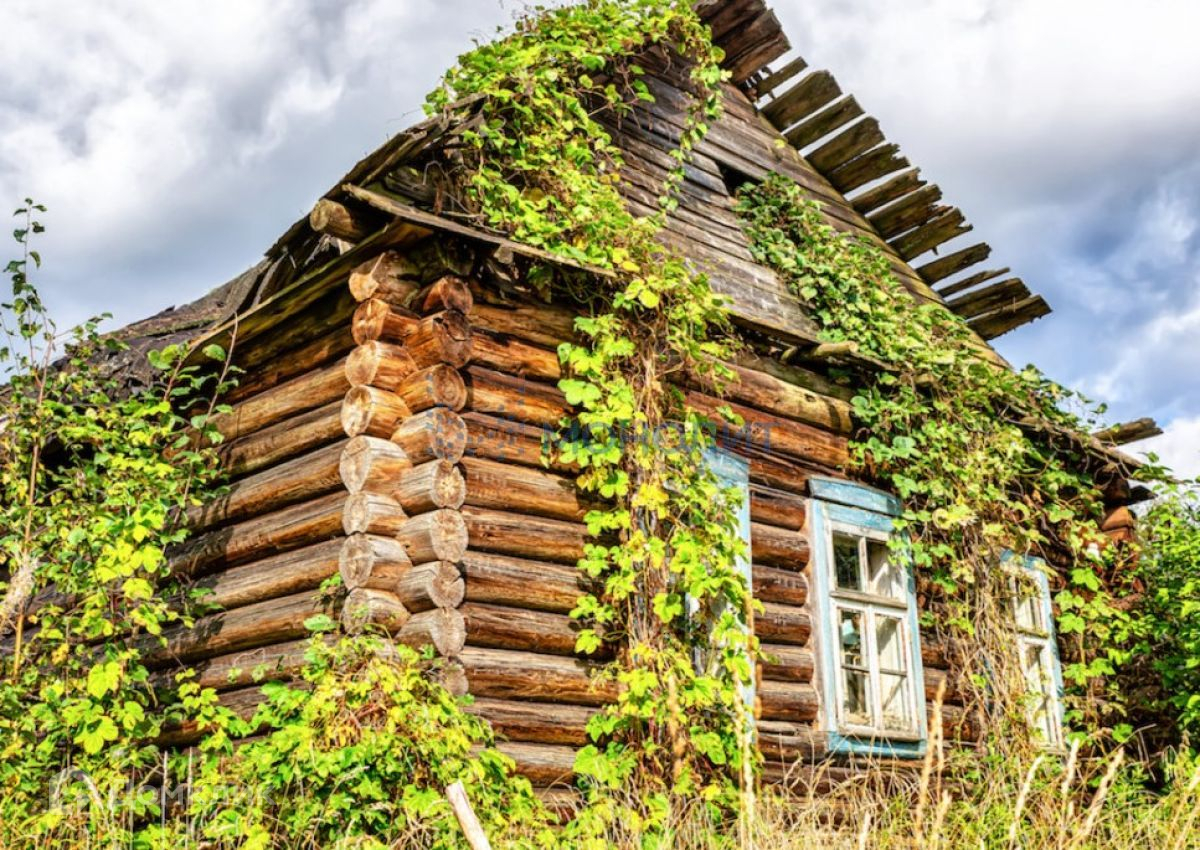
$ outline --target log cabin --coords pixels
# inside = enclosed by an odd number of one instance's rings
[[[541,435],[568,414],[556,351],[587,306],[563,294],[550,303],[533,295],[525,274],[534,263],[582,276],[596,273],[470,222],[435,178],[453,165],[454,139],[473,119],[471,102],[398,134],[355,166],[249,270],[201,300],[128,327],[120,369],[137,381],[146,350],[174,342],[224,345],[243,372],[220,426],[226,438],[218,452],[231,487],[190,517],[192,537],[171,556],[174,570],[209,588],[220,610],[170,641],[170,658],[193,666],[229,707],[250,713],[262,696],[251,670],[287,678],[302,662],[306,618],[320,609],[317,586],[339,574],[346,588],[342,619],[352,628],[371,622],[405,645],[428,647],[446,660],[443,679],[493,725],[502,748],[538,788],[567,784],[588,716],[614,695],[590,679],[588,660],[576,655],[572,609],[579,598],[587,505],[567,468],[543,464]],[[821,329],[771,270],[755,262],[733,209],[733,187],[778,171],[806,189],[831,225],[879,248],[914,299],[942,303],[969,324],[987,355],[1004,365],[987,342],[1048,314],[1048,304],[1005,268],[985,268],[990,246],[962,239],[972,228],[829,73],[795,58],[773,12],[760,0],[715,0],[701,10],[725,56],[724,111],[694,154],[662,239],[703,271],[725,297],[745,346],[723,399],[692,387],[689,400],[702,410],[728,403],[747,425],[723,436],[714,462],[722,479],[745,490],[746,575],[764,610],[754,624],[767,657],[756,679],[756,730],[770,776],[833,759],[832,778],[861,753],[898,760],[920,757],[929,741],[930,701],[953,676],[941,647],[921,634],[913,578],[886,563],[886,543],[897,500],[847,475],[848,442],[855,429],[846,374],[873,367],[850,351],[822,348]],[[678,69],[650,54],[642,60],[654,100],[611,129],[626,158],[624,193],[633,211],[651,210],[688,102]],[[1071,436],[1081,458],[1105,484],[1109,510],[1103,529],[1116,540],[1130,535],[1133,461],[1119,451],[1115,433]],[[1042,575],[1041,594],[1020,612],[1020,624],[1046,689],[1037,720],[1051,743],[1062,739],[1050,586]],[[953,736],[970,726],[952,685],[937,715]]]

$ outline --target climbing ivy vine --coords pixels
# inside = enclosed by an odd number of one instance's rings
[[[856,469],[899,495],[907,506],[900,523],[905,548],[923,581],[942,605],[945,626],[972,635],[975,646],[992,634],[998,644],[1013,643],[995,632],[1008,581],[999,564],[1002,551],[1071,555],[1067,583],[1057,591],[1058,630],[1071,652],[1063,671],[1077,692],[1075,720],[1119,722],[1119,714],[1085,717],[1085,708],[1113,705],[1102,698],[1107,680],[1127,657],[1130,638],[1137,625],[1119,599],[1125,550],[1109,545],[1099,529],[1103,495],[1087,472],[1075,435],[1088,433],[1087,424],[1068,408],[1078,399],[1031,367],[1016,371],[996,362],[962,320],[931,299],[912,294],[899,282],[882,251],[865,241],[836,231],[798,185],[777,174],[740,190],[738,208],[758,260],[778,271],[810,309],[828,340],[853,342],[859,352],[882,365],[861,376],[852,408],[860,431],[851,448]],[[996,676],[985,684],[994,703]]]
[[[593,840],[616,827],[641,835],[660,835],[685,801],[699,797],[728,812],[736,806],[737,782],[747,794],[753,782],[752,755],[739,687],[751,677],[748,590],[733,568],[744,546],[737,533],[735,510],[741,494],[722,488],[703,460],[712,441],[710,424],[673,389],[686,375],[720,382],[727,377],[717,363],[729,354],[726,311],[705,280],[656,240],[683,174],[682,166],[720,108],[721,54],[690,4],[657,0],[607,0],[547,11],[522,21],[512,36],[467,54],[430,101],[432,111],[477,94],[484,97],[479,128],[469,132],[460,185],[482,219],[523,242],[602,269],[595,314],[576,322],[581,342],[560,347],[565,376],[559,386],[579,413],[553,449],[560,460],[580,467],[579,486],[608,505],[586,516],[593,539],[579,567],[603,589],[580,599],[574,615],[582,621],[578,650],[615,659],[600,676],[617,680],[619,697],[588,726],[595,743],[581,751],[576,768],[589,782],[589,803],[572,827],[581,840]],[[622,156],[599,116],[618,122],[641,100],[652,100],[635,58],[649,51],[690,68],[693,102],[673,155],[678,164],[661,187],[658,212],[640,217],[630,212],[620,191]],[[715,648],[705,663],[695,663],[698,642]]]

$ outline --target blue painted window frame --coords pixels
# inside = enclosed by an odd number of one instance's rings
[[[1009,550],[1001,552],[1001,563],[1012,565],[1033,579],[1037,591],[1042,620],[1046,633],[1045,641],[1049,652],[1057,721],[1056,740],[1045,742],[1047,749],[1062,750],[1066,745],[1067,728],[1065,714],[1065,692],[1048,576],[1049,568],[1041,557],[1019,555]],[[1018,639],[1024,649],[1025,644],[1035,642],[1030,638],[1019,634]],[[1023,656],[1019,661],[1023,666],[1025,662]]]
[[[890,736],[881,731],[869,737],[838,723],[839,667],[836,654],[840,645],[834,614],[832,536],[834,526],[847,526],[869,534],[891,536],[894,530],[893,518],[901,513],[900,503],[894,496],[866,486],[840,480],[815,477],[810,480],[810,516],[815,594],[813,609],[817,647],[817,665],[821,728],[826,734],[829,753],[848,755],[869,755],[897,758],[922,758],[928,746],[928,729],[915,581],[911,563],[905,564],[907,576],[905,602],[911,684],[911,702],[916,728],[914,735]]]
[[[738,530],[744,545],[743,553],[736,559],[735,568],[744,581],[747,593],[753,595],[753,582],[751,552],[751,527],[749,462],[735,454],[718,448],[711,447],[704,450],[705,463],[717,479],[722,488],[737,488],[742,494],[741,503],[737,510]],[[741,687],[743,702],[748,709],[748,717],[753,728],[757,690],[754,664],[751,658],[751,679]]]

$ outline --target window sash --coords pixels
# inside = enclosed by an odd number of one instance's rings
[[[817,682],[822,708],[822,727],[828,735],[831,753],[864,753],[901,757],[921,757],[927,740],[923,669],[920,654],[914,578],[907,564],[898,585],[904,590],[895,597],[878,593],[868,584],[864,591],[838,587],[833,544],[834,532],[860,537],[860,572],[869,569],[862,556],[868,541],[886,544],[892,531],[892,518],[876,511],[850,506],[860,488],[866,495],[862,503],[875,507],[892,505],[875,491],[838,481],[835,500],[811,499],[810,512],[814,559],[813,613],[817,646]],[[865,671],[869,699],[870,723],[850,722],[846,715],[846,671]],[[840,631],[842,611],[862,612],[863,664],[846,664]],[[902,669],[881,664],[878,628],[881,617],[899,621]],[[902,718],[892,724],[904,729],[887,729],[884,716],[884,681],[892,676],[903,676]]]
[[[1052,749],[1061,749],[1065,744],[1064,690],[1053,615],[1049,584],[1041,559],[1004,552],[1001,562],[1012,563],[1027,576],[1028,582],[1021,582],[1015,577],[1011,577],[1009,583],[1013,593],[1012,616],[1017,638],[1021,669],[1026,681],[1029,704],[1027,708],[1028,720],[1031,726],[1044,737],[1046,746]],[[1034,602],[1033,610],[1037,612],[1035,627],[1022,624],[1016,607],[1022,602]],[[1028,654],[1030,649],[1036,650],[1043,675],[1037,683],[1030,682]],[[1032,584],[1035,592],[1022,595],[1022,585]],[[1044,706],[1045,718],[1039,719],[1038,714]]]

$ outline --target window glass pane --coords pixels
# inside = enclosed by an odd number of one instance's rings
[[[840,610],[839,625],[839,631],[842,648],[842,656],[843,664],[859,667],[865,667],[862,624],[863,618],[862,613],[854,611]]]
[[[833,548],[836,584],[840,588],[854,590],[864,590],[861,573],[859,553],[859,542],[860,538],[838,533],[833,533]]]
[[[1051,693],[1050,674],[1047,656],[1048,648],[1038,644],[1030,643],[1025,646],[1025,671],[1027,687],[1030,692],[1041,695],[1045,695]]]
[[[1016,611],[1016,622],[1019,629],[1032,632],[1045,633],[1045,625],[1042,621],[1042,600],[1029,581],[1018,582],[1017,590]]]
[[[883,673],[880,678],[883,729],[890,731],[910,731],[914,726],[911,715],[909,692],[909,680],[907,676]]]
[[[903,673],[907,670],[907,655],[904,630],[900,618],[885,616],[877,613],[875,617],[876,645],[879,658],[879,669],[886,672]]]
[[[887,543],[871,540],[867,540],[868,566],[872,590],[878,595],[903,601],[907,590],[907,577],[902,565],[894,563]]]
[[[844,681],[844,693],[842,710],[843,722],[861,726],[871,725],[870,696],[868,674],[861,671],[847,669],[843,671]]]

